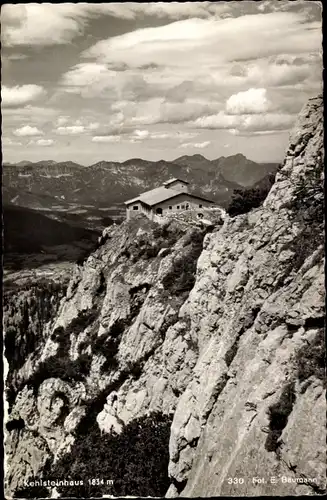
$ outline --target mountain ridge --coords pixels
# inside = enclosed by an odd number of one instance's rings
[[[86,167],[70,161],[51,163],[41,161],[33,164],[21,165],[3,165],[3,184],[6,203],[10,203],[16,196],[6,197],[6,190],[17,190],[16,195],[23,191],[36,195],[46,194],[57,199],[64,197],[72,202],[80,204],[91,204],[98,203],[104,205],[120,203],[142,192],[158,186],[171,177],[186,177],[192,188],[202,192],[218,203],[226,204],[232,195],[233,191],[243,185],[233,180],[238,170],[242,169],[241,181],[247,178],[246,187],[250,186],[265,176],[267,172],[276,171],[277,165],[271,164],[267,167],[251,162],[243,156],[236,155],[237,165],[232,176],[227,173],[226,160],[230,170],[233,165],[233,156],[210,161],[201,155],[188,156],[184,155],[173,161],[160,160],[155,162],[136,158],[127,160],[125,162],[101,161]]]

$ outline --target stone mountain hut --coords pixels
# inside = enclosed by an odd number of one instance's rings
[[[158,217],[180,212],[186,210],[201,210],[201,208],[216,206],[214,202],[198,195],[189,193],[188,188],[189,182],[180,179],[173,178],[163,184],[163,186],[145,192],[136,197],[125,202],[126,208],[126,219],[128,220],[141,213],[146,215],[149,219],[154,220]]]

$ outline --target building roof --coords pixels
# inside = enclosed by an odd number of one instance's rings
[[[164,187],[165,186],[172,184],[172,183],[177,181],[181,182],[185,184],[189,184],[190,183],[186,181],[178,178],[173,178],[163,183]]]
[[[152,190],[145,192],[134,198],[126,201],[124,205],[129,205],[132,203],[139,201],[149,206],[152,206],[180,195],[185,195],[190,197],[200,199],[211,203],[215,203],[213,201],[202,197],[196,194],[187,193],[181,192],[161,186]]]

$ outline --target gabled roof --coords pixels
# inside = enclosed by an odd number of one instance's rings
[[[168,199],[177,194],[182,194],[174,190],[162,186],[152,190],[142,193],[137,197],[126,201],[125,204],[129,204],[133,202],[140,201],[150,206],[155,205],[153,204],[159,203]]]
[[[189,184],[189,182],[183,180],[178,178],[173,178],[163,183],[164,186],[167,186],[173,183],[174,182],[178,181],[183,183],[185,184]]]
[[[145,192],[134,198],[126,201],[125,204],[126,205],[139,201],[149,206],[152,206],[180,195],[185,195],[190,197],[200,199],[211,203],[215,203],[213,201],[202,197],[198,195],[189,193],[179,192],[175,190],[164,187],[159,187],[152,190]]]

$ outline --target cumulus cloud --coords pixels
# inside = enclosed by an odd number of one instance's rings
[[[97,122],[92,122],[87,126],[88,130],[92,131],[97,130],[100,126],[101,125]]]
[[[69,116],[59,116],[56,121],[56,126],[62,126],[68,123],[69,121]]]
[[[144,76],[141,69],[127,69],[123,71],[112,69],[105,64],[94,62],[89,62],[85,63],[78,63],[62,76],[59,88],[61,92],[77,94],[86,99],[98,98],[99,96],[111,99],[113,104],[119,102],[123,106],[125,102],[146,100],[150,98],[165,95],[165,89],[164,82],[160,82],[154,83]]]
[[[44,135],[42,131],[40,131],[37,127],[29,126],[31,125],[27,125],[19,128],[14,131],[13,134],[18,137],[22,137],[35,136]]]
[[[45,91],[43,87],[38,85],[30,84],[32,85],[24,85],[20,86],[10,87],[3,85],[1,91],[2,107],[14,107],[23,106],[39,98],[40,96],[44,95]]]
[[[85,23],[85,19],[82,9],[78,12],[77,5],[69,4],[61,4],[57,5],[45,4],[31,4],[27,5],[5,4],[2,9],[2,42],[5,46],[26,45],[51,45],[67,43],[76,35],[81,32]]]
[[[54,140],[50,139],[40,139],[36,141],[36,145],[45,147],[50,146],[54,144]]]
[[[200,149],[208,147],[211,143],[211,141],[205,141],[201,143],[184,143],[179,146],[179,147],[184,148],[200,148]]]
[[[241,114],[262,113],[266,112],[269,108],[270,104],[267,98],[267,93],[266,89],[262,88],[250,88],[249,90],[232,95],[226,102],[226,111],[230,114]]]
[[[166,132],[154,132],[150,134],[151,139],[157,140],[164,139],[168,139],[183,140],[192,138],[199,134],[196,133],[186,132],[168,131]]]
[[[252,114],[236,115],[229,115],[223,112],[217,113],[219,114],[199,118],[189,125],[196,128],[211,129],[217,130],[221,129],[251,132],[258,132],[267,130],[274,131],[289,130],[294,123],[296,115],[292,115],[279,113]]]
[[[56,133],[59,135],[74,135],[83,134],[85,131],[85,127],[82,125],[74,125],[70,126],[60,126],[56,128]]]
[[[56,125],[60,125],[55,128],[56,135],[79,135],[96,130],[101,126],[98,122],[93,122],[87,123],[87,121],[83,119],[72,120],[68,117],[62,116],[58,118]]]
[[[106,136],[95,136],[92,138],[92,142],[103,143],[115,143],[120,142],[121,139],[120,136],[114,135],[110,135]]]
[[[191,132],[169,131],[151,132],[147,130],[134,130],[132,134],[129,135],[131,142],[138,143],[142,142],[145,139],[156,141],[159,140],[175,140],[180,141],[193,138],[199,134],[196,132]]]
[[[157,98],[153,99],[150,99],[141,106],[135,106],[133,114],[128,121],[128,123],[140,125],[150,125],[162,123],[172,123],[176,124],[185,122],[196,119],[197,117],[212,113],[214,111],[218,110],[222,107],[220,103],[211,102],[208,100],[199,100],[190,98],[186,98],[184,102],[168,102],[162,98]]]
[[[76,65],[70,70],[64,74],[61,81],[61,85],[65,86],[65,91],[76,93],[80,93],[80,89],[84,87],[88,88],[91,86],[96,91],[101,91],[111,85],[110,79],[116,76],[116,72],[111,70],[104,64],[95,63],[80,63]]]
[[[246,68],[246,73],[245,77],[248,84],[262,85],[272,87],[281,87],[289,85],[297,84],[310,78],[313,71],[318,79],[321,72],[321,62],[317,64],[313,61],[300,60],[297,65],[297,56],[289,56],[283,60],[279,60],[276,58],[270,58],[267,60],[261,60],[248,64]]]
[[[149,131],[147,130],[135,130],[133,133],[134,138],[137,139],[141,140],[146,139],[149,135]]]

